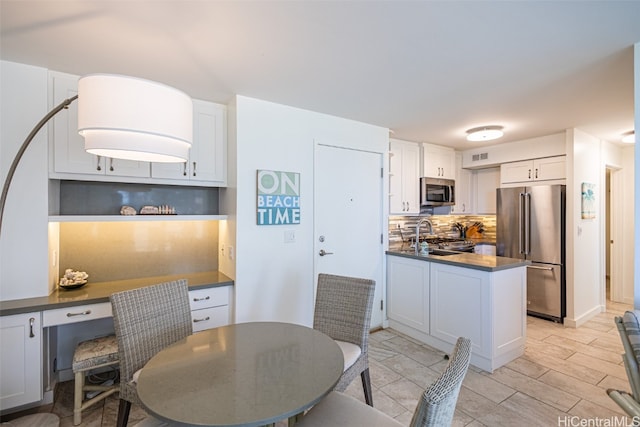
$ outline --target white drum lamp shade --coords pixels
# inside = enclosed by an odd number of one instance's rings
[[[143,79],[119,75],[103,74],[90,74],[79,79],[78,94],[78,130],[85,140],[85,150],[92,154],[108,157],[140,161],[159,162],[184,162],[188,160],[193,135],[192,102],[191,98],[183,92],[163,84]]]

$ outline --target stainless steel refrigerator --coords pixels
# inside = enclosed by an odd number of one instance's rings
[[[501,256],[531,260],[531,265],[527,266],[527,313],[536,316],[562,323],[566,312],[566,251],[565,247],[566,211],[566,185],[542,185],[497,189],[496,254]]]

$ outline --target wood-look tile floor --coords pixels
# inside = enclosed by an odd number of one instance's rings
[[[606,313],[601,313],[578,329],[574,329],[528,316],[527,343],[524,355],[490,374],[471,366],[460,391],[453,426],[513,426],[634,425],[622,422],[624,414],[606,394],[606,388],[629,389],[621,356],[622,346],[613,318],[632,306],[608,302]],[[445,366],[444,353],[427,346],[391,329],[387,329],[370,334],[370,369],[375,407],[408,426],[421,393],[437,376]],[[54,404],[41,407],[31,411],[57,413],[61,419],[61,427],[72,427],[73,381],[59,384],[56,390]],[[102,427],[115,426],[118,403],[117,394],[84,412],[81,426]],[[358,378],[345,392],[364,401],[361,382]],[[130,426],[144,418],[145,413],[134,405],[131,412]],[[279,427],[287,423],[277,423]]]

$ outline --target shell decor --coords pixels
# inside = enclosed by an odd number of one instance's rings
[[[66,269],[64,276],[60,278],[59,282],[59,286],[65,288],[75,288],[83,286],[87,283],[88,275],[86,272],[79,271],[75,271],[71,269]]]
[[[135,215],[137,214],[136,209],[130,206],[127,206],[125,205],[121,207],[120,212],[121,215]]]

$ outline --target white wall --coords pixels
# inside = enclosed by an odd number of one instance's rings
[[[10,188],[5,210],[0,238],[0,301],[49,295],[55,283],[49,283],[48,266],[48,186],[47,131],[46,125],[36,136],[27,150],[18,166]],[[47,69],[4,61],[0,61],[0,156],[0,174],[4,185],[9,167],[22,143],[33,128],[47,112]]]
[[[634,45],[634,92],[635,122],[636,142],[639,142],[638,134],[640,130],[640,41]],[[634,181],[634,208],[634,223],[640,221],[640,150],[635,150],[634,157],[635,170]],[[640,310],[640,251],[634,251],[633,260],[634,258],[634,307]],[[640,247],[640,227],[635,227],[634,234],[634,248]]]
[[[601,222],[603,218],[600,201],[604,196],[601,180],[602,165],[600,140],[577,129],[568,129],[567,134],[567,160],[568,164],[567,195],[567,226],[566,230],[567,244],[567,317],[564,323],[572,328],[578,326],[602,310],[602,302],[600,297],[601,279],[604,275],[602,259],[603,249],[601,238]],[[581,219],[581,185],[585,182],[595,184],[596,210],[596,219]]]
[[[229,187],[222,196],[222,210],[236,220],[227,222],[228,231],[220,233],[221,245],[234,246],[236,258],[235,274],[236,322],[268,320],[312,325],[314,281],[313,227],[314,219],[313,195],[314,141],[331,142],[338,146],[355,148],[384,153],[388,150],[388,129],[327,115],[237,95],[229,107],[229,152],[235,152],[237,163],[234,177],[229,176]],[[301,174],[301,224],[286,226],[257,226],[256,221],[256,174],[258,169],[297,172]],[[284,243],[284,230],[295,230],[295,243]],[[220,267],[225,274],[234,273],[225,261],[220,260]],[[344,174],[348,180],[348,171],[335,171]]]

